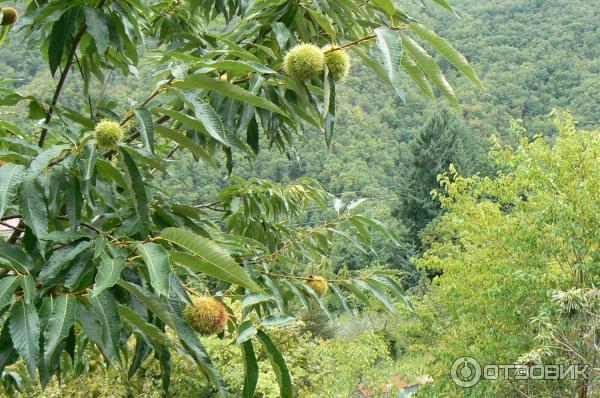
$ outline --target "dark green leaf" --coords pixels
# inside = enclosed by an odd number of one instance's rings
[[[241,346],[242,348],[244,363],[244,384],[242,394],[242,398],[253,398],[256,388],[258,380],[259,374],[259,369],[254,350],[253,345],[251,341],[244,341]]]
[[[27,180],[22,183],[20,193],[20,207],[24,223],[30,228],[36,237],[40,237],[46,235],[48,232],[48,217],[46,205],[42,189],[34,180]]]
[[[15,276],[8,275],[3,277],[0,281],[0,311],[13,300],[12,299],[14,292],[20,285],[20,280]]]
[[[173,327],[173,320],[167,308],[158,298],[158,297],[146,289],[138,285],[136,285],[122,279],[118,281],[118,285],[122,287],[148,308],[152,313],[158,317],[161,321],[170,326]]]
[[[68,336],[69,332],[75,321],[75,313],[77,305],[77,301],[73,295],[61,295],[54,301],[53,306],[44,334],[44,357],[47,363],[51,359],[60,342]]]
[[[5,209],[11,204],[19,186],[24,177],[24,167],[21,165],[17,165],[10,163],[8,163],[0,167],[0,219],[4,214]]]
[[[189,150],[194,154],[198,156],[214,168],[218,168],[212,156],[201,146],[197,143],[190,139],[184,135],[161,125],[155,125],[156,132],[162,136],[167,139],[175,142]]]
[[[60,64],[65,50],[67,47],[71,34],[74,32],[76,24],[80,11],[80,7],[72,7],[67,9],[65,13],[54,23],[49,37],[48,54],[48,61],[50,68],[51,74],[54,75]]]
[[[355,280],[354,283],[359,286],[366,290],[370,291],[388,310],[394,314],[397,314],[397,311],[393,304],[385,294],[379,289],[366,281],[362,280]]]
[[[296,318],[285,314],[281,315],[277,314],[271,314],[273,315],[268,315],[260,319],[260,324],[263,326],[269,326],[276,327],[288,325],[296,321]]]
[[[169,261],[169,256],[166,250],[159,245],[154,243],[147,243],[143,244],[138,244],[137,248],[144,260],[149,272],[151,284],[161,296],[168,296],[169,282],[169,275],[171,271]]]
[[[238,335],[236,339],[236,344],[241,344],[248,340],[257,333],[257,329],[253,326],[253,322],[250,320],[246,320],[239,325],[238,330]]]
[[[464,56],[458,51],[446,40],[424,26],[418,23],[410,23],[409,25],[410,29],[417,33],[431,45],[436,50],[468,78],[474,83],[481,88],[484,88],[483,84],[478,77],[475,71]]]
[[[26,304],[23,300],[19,300],[13,305],[9,323],[9,328],[14,347],[24,361],[31,376],[34,377],[36,369],[38,364],[40,352],[39,342],[40,334],[40,324],[38,315],[35,308],[32,304]]]
[[[92,296],[96,296],[106,289],[111,287],[116,284],[120,277],[121,273],[125,266],[125,259],[120,256],[111,257],[105,253],[101,258],[96,278],[94,287],[92,291]]]
[[[81,219],[82,210],[83,206],[83,197],[81,192],[81,188],[79,180],[76,176],[70,176],[67,182],[66,189],[66,200],[67,214],[69,219],[69,223],[71,230],[75,231],[79,226]]]
[[[148,235],[149,221],[148,199],[147,194],[142,176],[137,166],[127,151],[122,149],[120,152],[122,157],[128,191],[136,214],[135,225],[134,231],[139,232],[141,236],[145,237]]]
[[[121,330],[121,322],[118,311],[116,302],[111,294],[105,291],[96,296],[90,298],[93,309],[101,326],[102,345],[105,350],[105,354],[108,358],[120,360],[119,345]]]
[[[144,108],[136,108],[135,113],[136,119],[138,123],[138,128],[140,132],[141,137],[145,147],[150,153],[154,153],[154,124],[151,113],[148,109]]]
[[[255,292],[261,293],[262,289],[253,281],[243,268],[234,261],[233,258],[214,242],[188,231],[176,228],[167,228],[162,231],[161,236],[165,239],[192,252],[194,256],[186,255],[183,253],[171,252],[170,254],[174,262],[180,262],[187,266],[215,277],[250,289]]]
[[[224,81],[220,81],[204,75],[193,75],[182,81],[174,83],[174,86],[187,89],[204,89],[216,92],[239,101],[273,112],[285,115],[285,113],[277,106],[270,101],[240,87]]]
[[[267,334],[261,330],[258,330],[257,336],[263,345],[269,357],[269,359],[276,374],[280,389],[280,398],[293,398],[293,390],[292,381],[287,366],[283,357],[275,345]]]
[[[82,241],[78,243],[66,246],[53,252],[47,263],[42,268],[38,276],[39,281],[44,285],[51,283],[52,281],[68,264],[71,261],[81,253],[92,245],[93,241]]]
[[[6,261],[18,272],[22,274],[29,274],[29,270],[31,266],[32,260],[30,256],[19,247],[15,245],[12,245],[0,239],[0,258]]]
[[[409,36],[405,34],[402,34],[402,41],[404,49],[427,75],[434,84],[442,93],[446,98],[456,109],[460,110],[460,105],[454,91],[446,79],[441,70],[433,58],[416,42]]]
[[[95,7],[86,7],[82,10],[84,10],[87,28],[88,31],[93,38],[96,45],[96,48],[100,54],[104,54],[108,48],[109,40],[108,22],[103,10]]]
[[[118,304],[119,315],[132,331],[137,332],[151,342],[156,342],[162,345],[173,346],[167,335],[155,326],[149,323],[135,311],[128,307]]]

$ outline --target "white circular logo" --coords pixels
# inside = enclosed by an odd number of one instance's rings
[[[481,367],[475,359],[470,357],[462,357],[455,360],[451,368],[451,377],[454,383],[462,387],[467,388],[472,387],[478,383],[481,377]]]

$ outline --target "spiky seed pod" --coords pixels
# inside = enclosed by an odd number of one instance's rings
[[[184,319],[189,323],[196,332],[206,336],[220,333],[224,331],[228,320],[228,315],[224,305],[212,297],[206,296],[201,297],[194,297],[191,304],[187,305],[183,312]]]
[[[325,295],[328,291],[328,284],[327,280],[320,276],[313,276],[309,279],[308,283],[310,287],[312,287],[315,292],[321,296]]]
[[[18,19],[18,13],[16,9],[12,7],[3,7],[2,10],[2,20],[0,23],[0,25],[6,26],[7,25],[13,25]]]
[[[334,51],[326,52],[332,48],[331,46],[327,46],[323,48],[325,64],[326,64],[329,71],[333,76],[334,80],[337,82],[342,81],[347,75],[349,71],[350,67],[350,59],[345,50],[343,49]]]
[[[299,80],[300,81],[320,77],[324,67],[324,56],[320,48],[312,44],[306,43],[302,43],[289,50],[284,59],[284,69],[287,74],[295,80]]]
[[[104,120],[97,124],[95,130],[95,137],[98,147],[104,147],[113,149],[117,147],[122,140],[124,139],[125,135],[125,130],[116,122],[108,120]]]

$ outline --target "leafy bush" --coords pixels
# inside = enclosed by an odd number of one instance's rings
[[[512,397],[519,394],[520,384],[482,381],[472,388],[466,390],[453,384],[448,375],[453,360],[465,356],[475,357],[481,364],[512,364],[539,345],[537,338],[539,322],[530,323],[534,317],[543,316],[549,309],[557,307],[552,298],[554,290],[568,291],[572,288],[591,288],[600,282],[598,245],[600,216],[600,179],[600,138],[598,132],[576,130],[572,117],[558,113],[554,119],[560,133],[553,145],[540,137],[530,140],[521,135],[518,148],[499,145],[492,152],[501,170],[494,178],[476,176],[465,178],[453,171],[441,179],[446,195],[439,197],[447,212],[440,220],[445,232],[432,241],[432,246],[417,263],[422,267],[440,269],[444,273],[434,281],[430,294],[426,295],[421,309],[428,346],[421,348],[433,357],[429,370],[435,382],[422,391],[423,396],[479,396]],[[540,396],[545,396],[544,388],[571,393],[578,389],[570,379],[538,386]],[[598,353],[592,350],[585,353],[597,359]]]

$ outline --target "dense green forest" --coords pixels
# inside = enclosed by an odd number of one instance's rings
[[[262,287],[276,298],[271,302],[230,288],[228,282],[200,274],[180,289],[217,293],[233,312],[248,316],[245,294],[253,296],[259,317],[295,313],[297,320],[273,318],[275,332],[256,347],[258,385],[255,394],[246,392],[249,362],[239,361],[239,347],[222,334],[201,339],[233,397],[283,397],[282,364],[274,365],[281,351],[291,375],[293,397],[396,397],[407,384],[419,384],[418,397],[532,397],[600,397],[597,369],[588,374],[592,381],[483,381],[469,388],[461,388],[447,376],[455,359],[474,356],[480,364],[595,363],[598,359],[599,280],[600,148],[597,131],[600,123],[600,11],[587,0],[503,0],[493,2],[462,0],[449,12],[444,1],[391,1],[448,41],[467,58],[485,87],[479,87],[428,43],[424,46],[434,57],[459,98],[460,110],[452,106],[435,86],[433,101],[417,89],[404,69],[400,79],[404,100],[352,50],[350,74],[335,86],[335,125],[332,137],[313,126],[303,126],[281,144],[262,127],[254,149],[242,142],[232,151],[220,151],[212,141],[187,134],[199,146],[205,147],[217,166],[212,168],[200,152],[171,151],[166,141],[155,145],[164,158],[149,160],[145,151],[133,158],[157,178],[147,188],[189,208],[179,213],[172,208],[152,216],[156,226],[183,226],[227,249],[233,259],[249,269],[253,259],[279,255],[283,242],[300,242],[332,220],[349,219],[347,230],[340,227],[284,258],[273,271],[297,275],[299,288],[275,277],[260,279]],[[92,350],[93,338],[82,338],[76,359],[60,358],[64,379],[52,379],[42,392],[25,359],[7,367],[2,374],[3,394],[10,396],[216,396],[209,370],[192,368],[186,350],[157,349],[152,355],[130,341],[122,353],[141,371],[128,374],[128,367],[113,366],[104,346]],[[62,92],[59,120],[95,119],[96,113],[117,120],[167,79],[157,62],[181,62],[171,53],[192,51],[157,35],[139,44],[140,64],[123,68],[117,63],[103,71],[103,82],[74,68]],[[57,82],[40,51],[45,35],[30,37],[26,29],[13,29],[0,48],[0,95],[14,89],[37,100],[0,103],[0,130],[40,131]],[[125,270],[122,296],[131,294],[135,282],[154,289],[154,279]],[[120,215],[118,200],[107,199],[108,225],[118,238],[129,225],[109,219]],[[148,319],[153,329],[172,340],[179,331],[151,312]],[[114,184],[120,196],[132,173],[127,163],[108,159],[98,174],[124,167],[125,184]],[[222,9],[207,25],[216,36],[234,24]],[[11,137],[0,143],[0,159],[19,164]],[[181,93],[167,93],[178,111],[192,109]],[[133,256],[116,243],[109,255],[114,259]],[[25,231],[22,241],[29,257],[36,244]],[[155,251],[161,242],[131,235]],[[237,116],[222,120],[226,129],[236,131]],[[359,277],[358,289],[334,282]],[[7,366],[11,353],[0,350],[0,365]],[[249,274],[254,280],[268,274],[265,267]],[[107,184],[99,184],[99,196],[111,196]],[[372,47],[368,59],[379,59],[381,49]],[[326,282],[322,292],[313,275],[322,275]],[[147,337],[148,331],[134,324],[135,335]],[[48,202],[49,213],[62,214],[59,206]],[[163,392],[166,373],[171,379],[169,392]],[[400,292],[392,301],[380,291]],[[336,289],[348,288],[347,301]],[[122,319],[129,310],[118,302]],[[0,343],[8,339],[8,331],[0,333]],[[207,373],[210,383],[197,383]],[[316,88],[315,97],[330,89]],[[207,100],[216,108],[220,98]],[[70,126],[70,138],[80,133]],[[155,203],[168,203],[157,194]],[[86,309],[76,316],[92,316]],[[71,223],[72,213],[61,216]],[[200,221],[189,222],[192,212]],[[169,1],[155,3],[168,8]],[[144,307],[136,300],[132,308]]]

